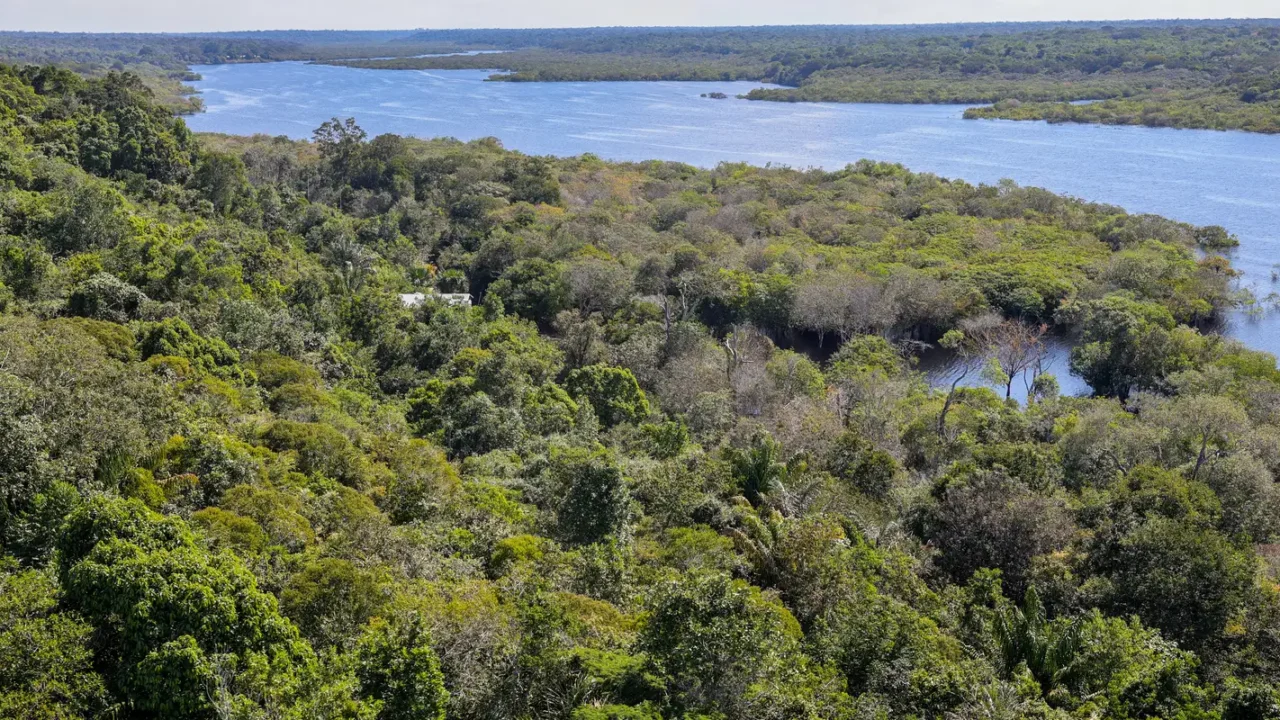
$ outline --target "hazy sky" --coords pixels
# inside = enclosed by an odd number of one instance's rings
[[[732,25],[838,23],[920,23],[1007,20],[1078,20],[1156,18],[1272,17],[1280,15],[1280,4],[1275,0],[989,0],[681,0],[0,0],[0,29],[79,31],[201,31],[263,29],[362,29],[488,27],[554,27],[612,25]]]

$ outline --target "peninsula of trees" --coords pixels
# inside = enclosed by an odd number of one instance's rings
[[[701,720],[979,718],[1236,720],[1275,717],[1280,699],[1280,489],[1280,375],[1274,358],[1202,331],[1236,303],[1229,262],[1211,252],[1233,241],[1220,227],[1195,227],[1014,185],[976,186],[867,161],[833,172],[532,157],[504,150],[498,142],[369,138],[352,119],[326,122],[311,141],[193,135],[129,73],[84,79],[59,68],[0,68],[0,716],[26,718],[235,718]],[[973,360],[1000,389],[929,386],[913,368],[913,350],[936,343]],[[1093,387],[1094,397],[1064,397],[1036,362],[1049,332],[1072,339],[1071,368]],[[471,294],[472,306],[431,299],[436,293]],[[1025,404],[1008,399],[1013,383],[1028,387]]]
[[[1280,132],[1280,24],[1274,21],[1031,25],[1027,24],[881,27],[815,27],[664,29],[598,29],[547,31],[456,31],[423,33],[410,39],[421,42],[454,43],[456,47],[502,49],[502,55],[349,60],[341,64],[378,68],[504,68],[495,80],[528,81],[633,80],[751,80],[779,85],[749,91],[748,99],[786,101],[988,104],[965,117],[1023,119]]]

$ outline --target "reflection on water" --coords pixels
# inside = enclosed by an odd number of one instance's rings
[[[982,386],[990,387],[1002,397],[1007,389],[984,380],[981,374],[987,358],[967,359],[935,344],[911,343],[898,346],[912,358],[912,368],[923,373],[933,387],[948,387],[959,376],[963,374],[962,385],[973,387]],[[1039,363],[1013,380],[1011,397],[1024,405],[1030,385],[1037,371],[1053,375],[1058,381],[1061,395],[1074,396],[1088,396],[1093,390],[1078,377],[1070,374],[1070,344],[1064,337],[1047,334],[1042,340],[1044,351]],[[839,341],[829,336],[822,342],[812,333],[781,334],[772,338],[779,348],[797,352],[820,364],[826,364],[839,348]]]
[[[984,358],[965,360],[953,352],[937,346],[933,346],[918,355],[916,368],[927,375],[932,385],[939,387],[949,386],[958,376],[967,372],[961,384],[972,386],[990,386],[1002,397],[1006,388],[985,381],[981,376],[981,371],[986,362]],[[1074,396],[1091,394],[1091,388],[1078,377],[1071,375],[1069,366],[1071,346],[1065,339],[1059,336],[1047,336],[1043,339],[1044,354],[1038,366],[1040,372],[1051,374],[1057,379],[1062,395]],[[1034,372],[1028,371],[1015,378],[1012,387],[1012,397],[1021,403],[1025,403]]]
[[[1245,273],[1244,283],[1261,298],[1280,288],[1272,269],[1280,259],[1280,137],[1246,133],[962,119],[963,106],[803,104],[751,102],[734,98],[757,86],[752,83],[530,83],[484,82],[489,71],[385,71],[290,63],[197,66],[207,112],[187,119],[193,130],[242,134],[265,133],[304,138],[329,118],[354,116],[370,134],[391,133],[424,137],[499,137],[507,147],[535,154],[576,155],[588,152],[614,160],[665,159],[709,167],[724,161],[837,169],[862,158],[900,162],[915,170],[990,184],[1003,178],[1141,212],[1152,212],[1195,224],[1221,224],[1240,237],[1241,247],[1230,255],[1234,266]],[[1231,318],[1226,331],[1251,347],[1280,353],[1280,313],[1269,309],[1256,318],[1240,312]],[[1082,389],[1066,370],[1066,351],[1055,351],[1051,368],[1067,393]],[[723,92],[731,99],[710,101],[701,94]]]

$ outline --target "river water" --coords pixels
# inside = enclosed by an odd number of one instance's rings
[[[963,120],[963,105],[792,104],[744,101],[734,97],[759,85],[733,82],[533,83],[484,82],[489,72],[367,70],[299,63],[196,66],[204,80],[196,83],[208,111],[187,119],[193,130],[239,134],[265,133],[306,139],[327,118],[352,116],[372,135],[390,133],[423,137],[452,136],[463,140],[497,136],[506,147],[533,154],[574,155],[588,152],[613,160],[666,159],[707,167],[726,161],[834,169],[863,158],[900,162],[912,169],[979,183],[994,183],[1002,179],[1202,225],[1219,223],[1240,237],[1241,247],[1230,255],[1234,266],[1245,273],[1242,283],[1262,299],[1280,287],[1271,277],[1280,262],[1280,137],[1233,132]],[[1252,347],[1280,354],[1280,311],[1232,316],[1226,331]],[[1051,362],[1067,392],[1084,390],[1077,379],[1068,378],[1060,348]],[[711,100],[701,94],[723,92],[731,99]],[[949,370],[943,362],[934,374],[942,379]]]

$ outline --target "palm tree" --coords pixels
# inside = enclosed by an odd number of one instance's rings
[[[1062,619],[1050,622],[1034,586],[1027,589],[1022,609],[1009,605],[997,612],[994,619],[993,632],[1003,663],[1003,670],[1007,677],[1012,675],[1019,666],[1025,663],[1027,669],[1037,681],[1046,696],[1067,680],[1076,656],[1081,647],[1084,624],[1084,618]]]
[[[740,483],[745,497],[754,506],[759,506],[765,495],[784,492],[788,473],[788,466],[780,460],[781,450],[780,444],[767,434],[762,432],[752,438],[751,446],[744,450],[729,448],[727,454],[734,478]]]
[[[763,518],[753,512],[747,511],[740,520],[741,527],[728,529],[728,533],[739,551],[747,556],[753,567],[755,584],[765,588],[777,586],[781,576],[776,551],[785,531],[785,521],[780,513],[773,511]]]
[[[968,696],[967,702],[959,708],[944,715],[945,720],[1023,720],[1033,715],[1037,709],[1035,701],[1020,693],[1014,684],[1001,681],[974,687],[967,692]]]
[[[329,263],[335,270],[347,291],[352,292],[359,289],[368,275],[373,271],[374,259],[369,251],[352,238],[342,235],[331,242],[325,249],[325,256]]]

